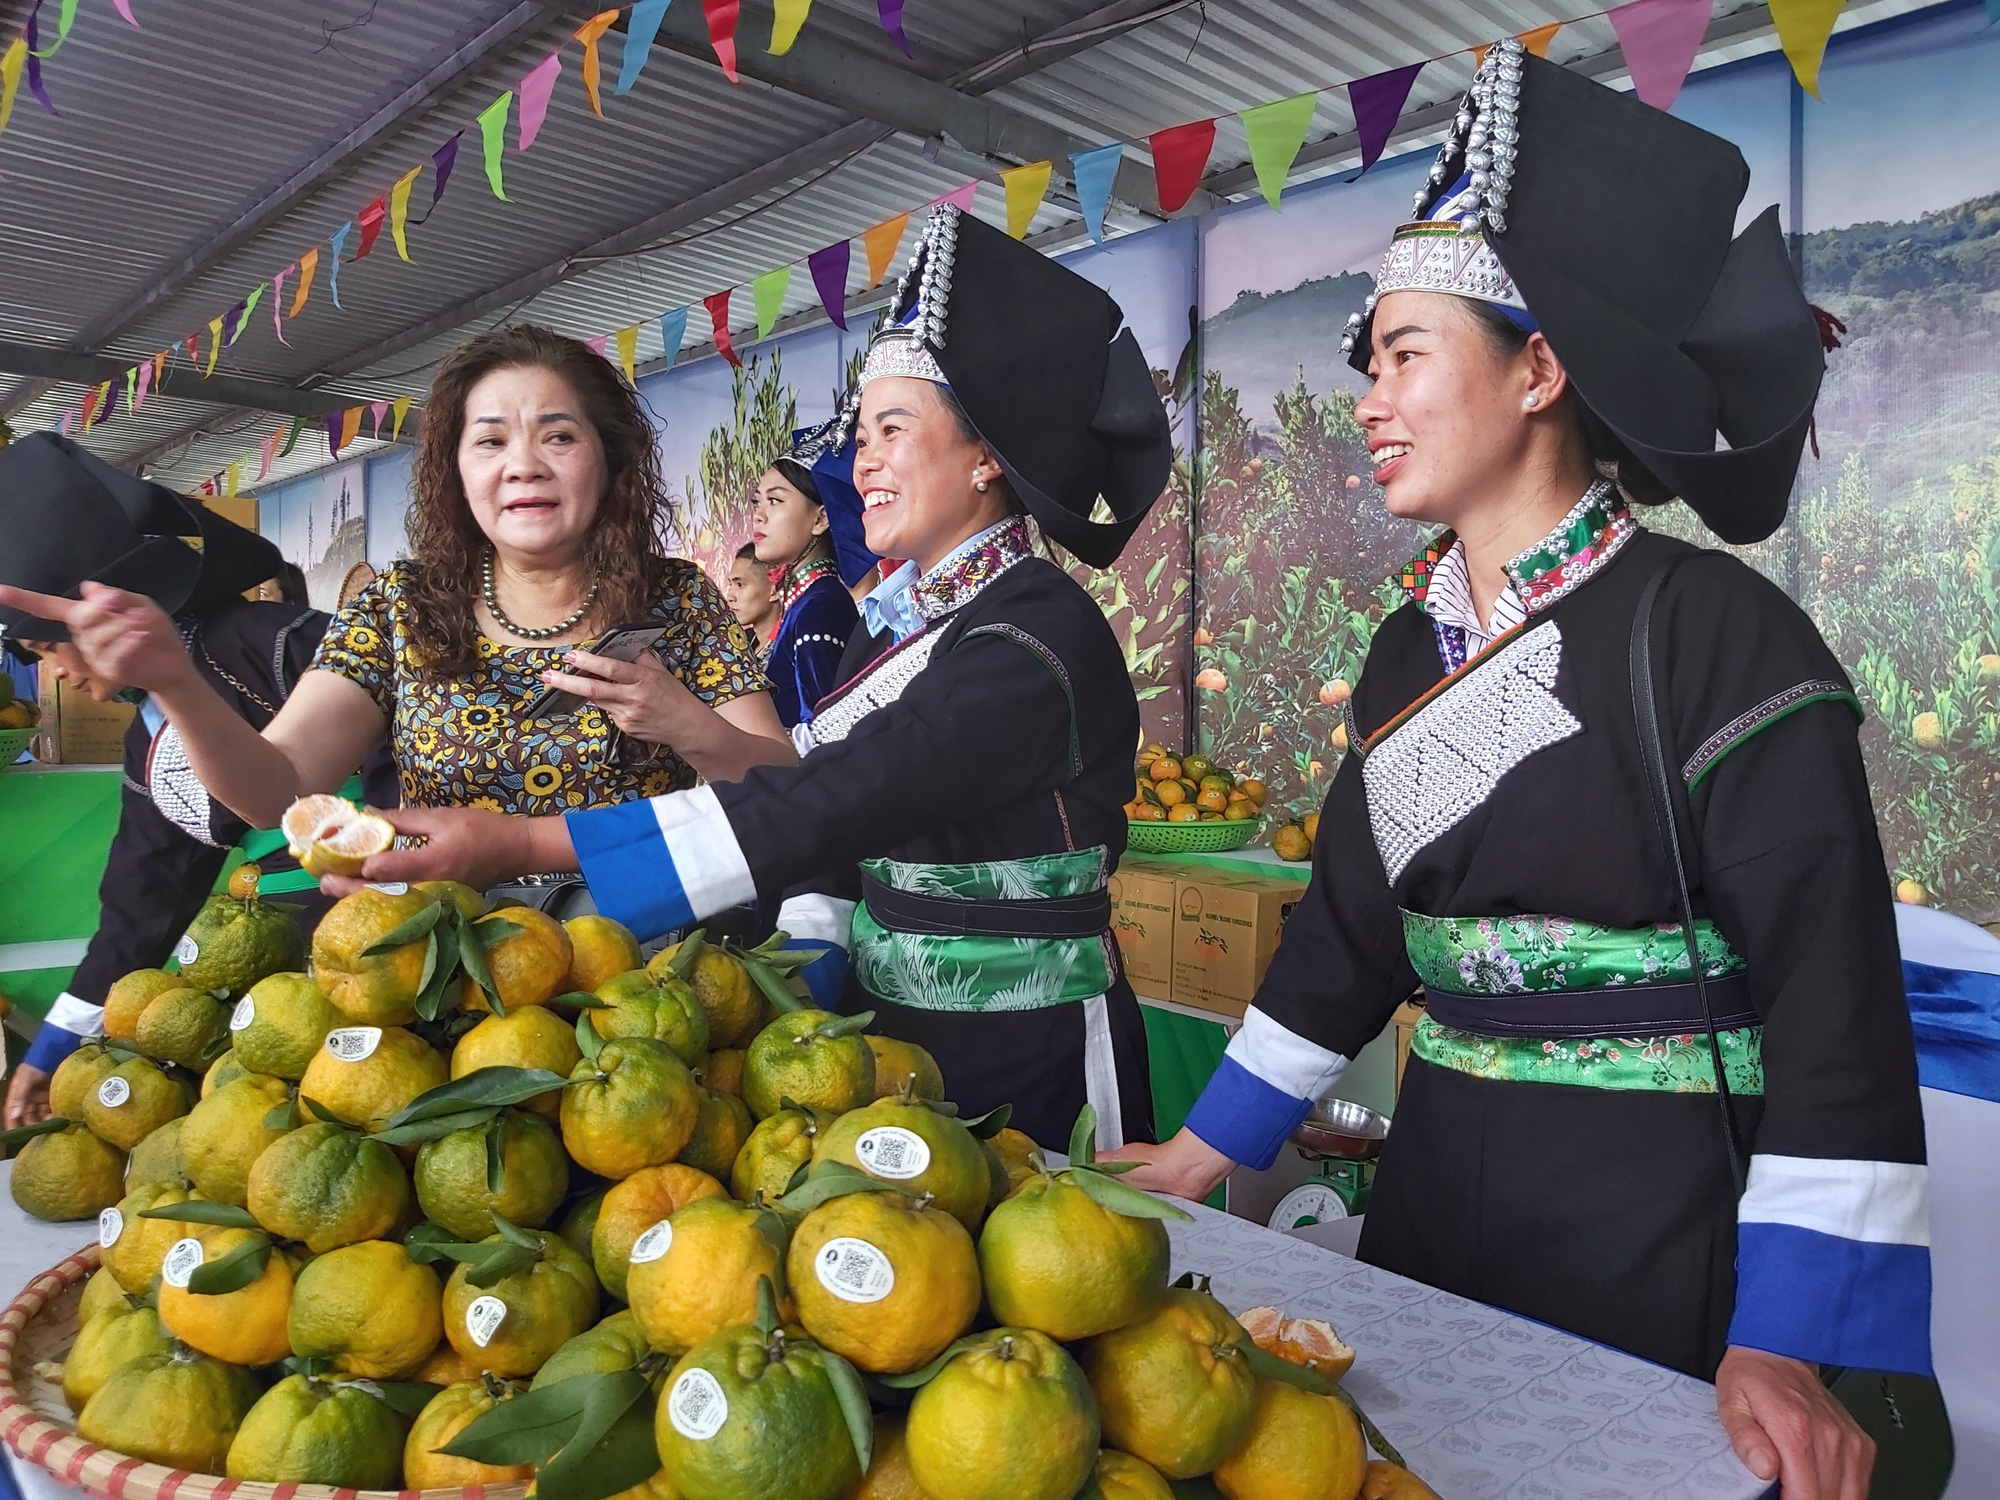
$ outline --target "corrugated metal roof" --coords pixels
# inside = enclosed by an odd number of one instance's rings
[[[738,347],[754,339],[748,281],[1000,166],[898,133],[852,131],[843,110],[751,81],[731,87],[714,63],[657,46],[630,95],[609,95],[622,42],[606,39],[605,119],[589,114],[569,46],[555,100],[533,151],[504,155],[507,204],[487,190],[473,118],[588,15],[588,5],[527,31],[430,108],[145,314],[108,348],[134,360],[199,327],[330,233],[462,126],[468,130],[450,188],[433,217],[409,234],[414,265],[399,261],[385,231],[370,259],[341,268],[342,311],[332,308],[325,265],[306,311],[276,340],[269,297],[221,365],[235,374],[377,399],[422,393],[434,364],[471,331],[512,313],[582,336],[599,335],[734,284]],[[132,296],[244,204],[315,157],[413,80],[421,61],[513,9],[499,0],[405,0],[326,40],[317,12],[238,0],[206,0],[202,7],[142,6],[143,33],[89,9],[47,75],[61,118],[46,118],[23,93],[0,155],[0,338],[59,345]],[[1248,155],[1233,110],[1322,88],[1309,142],[1353,129],[1343,81],[1429,57],[1409,108],[1456,97],[1470,76],[1469,43],[1564,18],[1544,0],[1211,0],[1159,0],[1160,16],[1059,60],[1059,49],[1028,50],[1039,69],[993,90],[993,101],[1086,140],[1133,139],[1187,119],[1221,115],[1211,173],[1239,167]],[[817,0],[807,30],[936,79],[978,77],[1020,63],[1024,43],[1068,24],[1143,14],[1136,3],[1048,0],[1004,9],[968,0],[922,0],[907,12],[915,59],[906,65],[877,24],[874,0]],[[91,430],[91,447],[186,487],[257,446],[280,418],[158,398]],[[720,198],[725,206],[617,257],[573,266],[556,285],[460,321],[449,311],[790,155],[800,157],[796,172]],[[1554,46],[1558,61],[1615,47],[1602,17],[1565,25]],[[52,426],[83,388],[59,385],[17,415],[17,427]],[[1058,188],[1035,217],[1035,233],[1075,226],[1074,204]],[[274,480],[326,462],[325,438],[309,431]],[[784,302],[786,315],[810,312],[818,297],[801,263]],[[1916,8],[1916,0],[1849,6],[1843,28]],[[1772,48],[1769,31],[1705,51],[1703,64]],[[642,364],[660,357],[658,330],[647,323],[638,344]],[[763,45],[762,20],[746,18],[744,57]],[[1001,194],[987,186],[978,211],[998,221]],[[689,343],[707,340],[706,313],[695,305]],[[422,218],[431,178],[418,180],[412,218]],[[405,335],[444,318],[445,327],[412,343]],[[1114,228],[1149,222],[1121,209]],[[1331,158],[1301,176],[1349,165]]]

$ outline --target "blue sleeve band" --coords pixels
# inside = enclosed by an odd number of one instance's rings
[[[1727,1342],[1805,1361],[1884,1372],[1930,1376],[1931,1268],[1927,1246],[1857,1241],[1789,1224],[1750,1222],[1739,1225],[1736,1302]]]
[[[1240,1164],[1263,1170],[1271,1166],[1288,1137],[1310,1110],[1310,1101],[1292,1096],[1257,1076],[1227,1054],[1186,1119],[1186,1127],[1206,1143]]]
[[[643,940],[692,925],[695,917],[650,801],[641,800],[604,808],[567,813],[563,816],[582,871],[599,911],[626,926]]]
[[[22,1059],[22,1064],[51,1074],[80,1045],[84,1038],[51,1023],[43,1022]]]
[[[785,944],[784,952],[824,947],[822,955],[799,971],[817,1008],[831,1012],[837,1010],[849,968],[849,956],[845,950],[836,945],[802,941]]]

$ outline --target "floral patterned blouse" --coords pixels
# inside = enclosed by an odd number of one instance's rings
[[[418,670],[411,634],[411,609],[402,596],[409,565],[399,561],[336,614],[312,664],[363,686],[390,720],[390,747],[400,772],[403,801],[408,806],[468,806],[529,815],[616,804],[693,786],[696,772],[670,748],[621,736],[601,710],[589,703],[571,713],[526,722],[520,712],[544,687],[539,674],[554,667],[570,646],[506,646],[481,635],[478,667],[469,675],[448,679],[427,678]],[[757,645],[732,616],[720,593],[699,566],[672,558],[651,618],[669,627],[657,650],[665,667],[710,706],[768,688]]]

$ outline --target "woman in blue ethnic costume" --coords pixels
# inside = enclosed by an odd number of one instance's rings
[[[1726,542],[1761,541],[1781,524],[1825,361],[1772,209],[1733,235],[1749,172],[1732,144],[1501,43],[1492,49],[1347,346],[1374,386],[1357,407],[1392,514],[1452,526],[1401,574],[1408,602],[1381,625],[1348,708],[1350,750],[1325,803],[1311,883],[1243,1026],[1183,1130],[1133,1181],[1199,1198],[1236,1162],[1263,1167],[1413,990],[1427,997],[1359,1246],[1362,1259],[1711,1380],[1744,1461],[1792,1495],[1864,1495],[1871,1448],[1817,1383],[1814,1363],[1928,1374],[1929,1284],[1923,1129],[1888,886],[1857,740],[1858,705],[1844,673],[1798,606],[1740,561],[1641,529],[1627,503],[1679,496]],[[1635,680],[1656,686],[1663,807],[1671,794],[1708,995],[1697,993],[1666,836],[1655,811]],[[1634,648],[1635,621],[1654,588],[1649,649]]]
[[[794,434],[794,448],[772,462],[759,484],[753,514],[753,543],[759,563],[770,565],[774,594],[782,619],[769,649],[767,668],[780,721],[789,730],[811,720],[816,704],[842,680],[837,673],[859,618],[851,590],[875,567],[877,559],[865,546],[860,498],[852,486],[852,451],[841,443],[837,419]]]
[[[1134,335],[1102,289],[950,205],[935,211],[885,327],[872,343],[854,403],[854,484],[863,498],[867,545],[879,555],[911,560],[872,594],[835,688],[799,733],[800,764],[754,769],[742,779],[555,821],[436,809],[394,815],[399,827],[430,842],[370,861],[368,879],[412,879],[447,870],[476,881],[506,870],[582,868],[601,910],[650,937],[750,899],[783,900],[776,924],[798,940],[835,945],[806,974],[823,1005],[876,1012],[875,1029],[926,1046],[968,1114],[1011,1102],[1014,1123],[1045,1144],[1062,1145],[1086,1101],[1097,1109],[1101,1144],[1152,1137],[1142,1018],[1109,936],[1108,874],[1123,851],[1138,709],[1120,649],[1096,604],[1060,567],[1035,555],[1029,520],[1087,564],[1109,566],[1166,484],[1172,454],[1167,418]]]

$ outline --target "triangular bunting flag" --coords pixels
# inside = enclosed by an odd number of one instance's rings
[[[336,412],[327,415],[324,419],[323,424],[326,433],[330,455],[337,458],[342,445],[341,432],[343,424],[342,413]]]
[[[139,24],[134,17],[131,7],[130,0],[113,0],[114,6],[122,18],[133,27],[138,28]]]
[[[159,390],[166,362],[169,356],[169,351],[163,350],[155,353],[151,359],[152,379],[152,387],[156,392]]]
[[[94,421],[101,422],[109,416],[111,405],[111,383],[108,379],[97,388]]]
[[[409,198],[415,180],[422,170],[422,164],[411,168],[396,181],[388,196],[388,202],[392,235],[399,257],[407,262],[411,261],[406,238]]]
[[[272,285],[273,289],[273,312],[275,336],[281,344],[289,347],[289,341],[285,339],[283,332],[284,282],[298,267],[294,262],[275,274]]]
[[[432,210],[441,198],[452,172],[463,134],[462,130],[448,139],[431,157],[435,173],[431,203]]]
[[[261,482],[268,474],[274,460],[276,447],[282,436],[282,430],[275,430],[267,437],[260,450],[260,465],[256,481]]]
[[[740,365],[741,361],[733,349],[729,331],[729,307],[731,296],[730,288],[704,298],[704,304],[710,314],[715,344],[719,352],[733,365]]]
[[[932,207],[944,204],[950,204],[967,213],[971,212],[976,198],[979,181],[975,179],[963,184],[959,187],[933,200]]]
[[[0,57],[0,132],[4,132],[10,119],[22,71],[28,57],[28,46],[24,35],[15,39]]]
[[[1185,206],[1199,183],[1215,139],[1216,122],[1211,119],[1187,123],[1154,133],[1150,139],[1161,211],[1171,214]]]
[[[1845,0],[1770,0],[1770,15],[1785,54],[1801,87],[1815,99],[1819,98],[1818,76],[1831,31],[1843,8]]]
[[[361,241],[354,257],[355,262],[367,257],[372,249],[387,215],[387,194],[372,201],[361,210],[355,221],[361,232]]]
[[[247,309],[247,299],[240,300],[226,311],[222,319],[223,328],[222,341],[223,345],[232,345],[240,335],[242,327],[242,319]]]
[[[628,384],[636,385],[636,350],[639,327],[635,324],[616,331],[615,341],[619,362]]]
[[[610,335],[598,335],[585,340],[587,347],[600,357],[605,357]]]
[[[1558,21],[1517,34],[1517,38],[1528,52],[1536,57],[1546,59],[1553,39],[1564,23]]]
[[[395,398],[391,405],[393,417],[392,423],[391,442],[399,440],[401,427],[413,404],[413,398],[406,395]]]
[[[774,0],[774,14],[771,41],[768,51],[773,55],[784,55],[791,49],[808,15],[812,0]]]
[[[759,342],[766,339],[780,314],[788,290],[792,272],[791,264],[786,264],[766,272],[753,279],[752,288]]]
[[[503,93],[478,115],[477,122],[481,131],[486,173],[493,195],[502,201],[508,201],[503,186],[501,161],[504,148],[504,132],[514,96],[513,90]]]
[[[331,254],[329,263],[330,297],[336,309],[345,311],[338,296],[338,276],[346,241],[354,227],[354,221],[349,220],[331,238],[329,243]]]
[[[260,283],[246,298],[233,335],[230,341],[232,344],[240,338],[247,325],[250,316],[260,303],[268,284]]]
[[[1052,162],[1045,160],[1002,170],[1001,179],[1005,198],[1008,233],[1017,240],[1024,238],[1047,192],[1052,174]]]
[[[341,437],[341,446],[344,447],[352,443],[358,436],[364,407],[358,405],[346,409],[342,414]]]
[[[300,280],[287,316],[295,319],[306,306],[314,279],[319,257],[318,247],[314,246],[301,256],[298,263]]]
[[[675,362],[684,342],[688,322],[689,310],[684,305],[661,316],[659,320],[664,359],[670,368]]]
[[[599,53],[599,40],[608,28],[620,17],[621,11],[613,9],[594,16],[575,32],[575,39],[583,43],[584,51],[581,67],[582,78],[591,109],[599,118],[603,117],[600,93],[601,67]]]
[[[1240,112],[1240,116],[1260,190],[1273,210],[1279,208],[1284,183],[1309,131],[1319,97],[1316,90]]]
[[[847,327],[844,307],[847,280],[851,263],[852,241],[844,239],[812,253],[808,258],[808,268],[824,309],[832,322],[844,331]]]
[[[232,461],[227,467],[225,497],[232,498],[239,494],[240,488],[241,465],[240,461]]]
[[[153,362],[149,360],[141,363],[137,368],[137,387],[133,405],[134,410],[141,408],[148,393],[153,374]]]
[[[211,345],[207,364],[203,372],[204,378],[211,376],[223,344],[223,318],[217,317],[208,324],[211,337]]]
[[[711,45],[726,77],[734,84],[740,82],[736,65],[735,32],[740,13],[740,0],[702,0]]]
[[[878,0],[878,16],[883,29],[906,58],[914,56],[904,30],[903,17],[905,0]]]
[[[91,417],[95,409],[98,397],[97,388],[93,387],[86,390],[80,410],[79,426],[81,430],[87,431],[90,424]]]
[[[560,50],[553,52],[521,79],[518,87],[520,106],[518,124],[517,151],[525,152],[532,146],[545,119],[550,99],[560,71]]]
[[[911,218],[909,212],[880,223],[865,231],[861,237],[867,262],[867,281],[864,290],[874,287],[881,281],[892,263]]]
[[[1363,173],[1379,159],[1394,130],[1398,118],[1414,83],[1424,64],[1420,62],[1351,82],[1347,86],[1361,148]]]
[[[638,0],[631,7],[618,79],[614,87],[614,94],[622,95],[630,91],[641,72],[668,7],[669,0]]]
[[[128,414],[136,412],[137,408],[137,383],[138,367],[134,366],[125,372],[125,386]]]
[[[1093,241],[1101,246],[1104,242],[1104,218],[1124,150],[1123,142],[1115,142],[1072,155],[1071,164],[1074,184],[1081,210]]]
[[[373,428],[373,435],[376,441],[381,441],[381,426],[389,411],[390,403],[385,400],[379,400],[369,404],[369,410],[372,418]]]
[[[1638,97],[1656,108],[1667,111],[1675,102],[1695,59],[1710,18],[1712,0],[1636,0],[1606,13],[1619,42]]]

